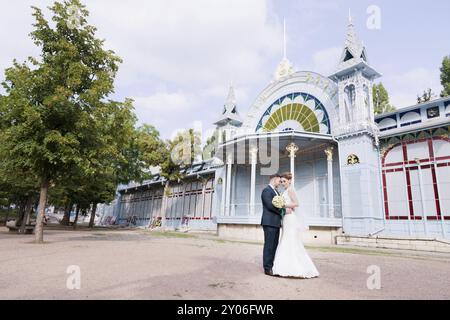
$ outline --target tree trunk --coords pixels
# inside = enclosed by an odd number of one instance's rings
[[[73,225],[73,229],[76,229],[77,225],[78,218],[80,210],[80,206],[78,204],[76,208],[76,212],[75,219]]]
[[[26,202],[24,201],[22,201],[19,205],[18,207],[17,216],[15,220],[15,226],[18,227],[22,224],[22,222],[24,219],[26,208]]]
[[[35,242],[38,243],[43,243],[43,222],[44,218],[47,199],[48,192],[49,182],[47,178],[43,179],[43,180],[41,184],[40,193],[39,204],[39,208],[37,216],[35,231]]]
[[[170,184],[169,180],[167,180],[164,188],[163,195],[163,199],[161,209],[161,225],[162,229],[164,229],[166,225],[166,215],[168,199],[169,198],[167,194],[169,192],[169,188]]]
[[[68,226],[70,223],[70,216],[71,210],[73,206],[73,204],[69,202],[68,205],[66,205],[63,218],[61,222],[62,225],[64,225]]]
[[[25,233],[25,229],[27,224],[28,224],[32,209],[33,209],[33,205],[34,201],[33,196],[30,196],[27,201],[27,203],[25,207],[25,212],[21,225],[20,229],[20,233]]]
[[[95,217],[97,209],[97,203],[94,203],[92,208],[91,213],[89,224],[89,228],[93,228],[94,226]]]

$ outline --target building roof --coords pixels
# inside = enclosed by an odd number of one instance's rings
[[[441,103],[442,101],[445,105],[446,102],[450,102],[450,96],[440,98],[428,101],[423,103],[417,104],[410,106],[404,107],[397,109],[394,111],[375,116],[375,119],[379,119],[388,117],[394,115],[398,113],[402,113],[415,110],[419,108],[425,108],[434,106]]]
[[[219,120],[214,123],[215,125],[220,126],[225,126],[226,124],[230,124],[236,126],[241,126],[243,122],[237,110],[237,105],[234,88],[231,84],[229,90],[228,94],[221,117]]]
[[[362,70],[363,74],[372,79],[378,78],[382,75],[370,66],[366,49],[362,42],[359,38],[356,32],[352,17],[349,12],[349,20],[347,28],[347,32],[343,52],[340,61],[334,73],[329,77],[340,77],[350,72],[354,72],[355,69]]]
[[[215,171],[215,168],[220,167],[224,164],[220,159],[216,158],[212,158],[212,159],[196,162],[189,167],[180,169],[180,172],[186,176],[184,177],[195,177],[203,175],[209,174]],[[132,189],[136,189],[143,186],[149,186],[159,184],[164,184],[167,180],[159,174],[159,171],[153,174],[151,179],[143,181],[142,183],[132,182],[126,185],[121,185],[117,188],[119,192],[128,190]]]
[[[399,109],[392,112],[376,116],[375,121],[379,126],[381,133],[381,137],[388,137],[413,132],[441,127],[450,125],[450,95],[448,97],[437,99],[423,103]]]

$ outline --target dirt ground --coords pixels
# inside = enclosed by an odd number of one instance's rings
[[[32,243],[33,236],[10,234],[4,228],[0,228],[0,299],[258,299],[450,299],[450,254],[422,253],[410,251],[376,250],[335,247],[319,247],[307,248],[321,275],[318,279],[309,280],[276,278],[264,275],[262,271],[262,244],[218,239],[212,234],[183,234],[151,232],[144,230],[106,230],[102,229],[73,231],[53,229],[45,231],[45,244],[39,245]],[[370,274],[367,269],[380,271],[381,288],[369,290],[367,284]],[[69,266],[79,266],[80,289],[74,289],[70,284],[75,274],[67,273]]]

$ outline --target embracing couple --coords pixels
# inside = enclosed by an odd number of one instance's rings
[[[264,271],[266,275],[275,276],[301,278],[305,279],[318,277],[319,273],[306,251],[301,240],[301,232],[308,229],[304,216],[298,208],[299,204],[295,189],[291,186],[292,180],[292,173],[285,173],[270,176],[270,183],[263,191],[261,196],[263,208],[263,212],[261,224],[264,231],[264,241],[263,261]],[[282,196],[282,208],[275,206],[280,198]],[[277,190],[281,183],[283,187],[284,191],[281,193]],[[282,234],[280,239],[280,228],[282,228]]]

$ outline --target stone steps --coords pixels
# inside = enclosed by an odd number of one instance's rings
[[[419,238],[401,237],[379,236],[362,236],[342,235],[338,235],[335,237],[337,245],[346,246],[351,246],[372,248],[395,249],[434,252],[450,253],[450,241],[448,240],[431,238]]]

